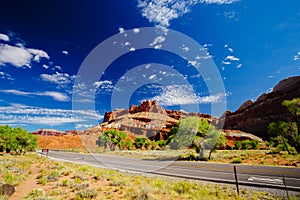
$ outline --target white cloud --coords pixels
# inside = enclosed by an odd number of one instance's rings
[[[0,90],[1,93],[5,93],[10,94],[22,96],[47,96],[52,98],[57,101],[69,101],[70,99],[66,94],[58,92],[53,91],[39,92],[28,92],[12,89],[8,90]]]
[[[49,66],[45,64],[44,63],[42,67],[46,69],[50,68],[49,67]]]
[[[222,64],[226,65],[230,65],[232,63],[227,61],[222,61]]]
[[[106,80],[102,81],[98,81],[94,83],[94,86],[97,88],[108,87],[112,87],[112,81]]]
[[[31,67],[31,63],[32,61],[39,62],[41,58],[44,58],[49,59],[48,55],[45,51],[37,49],[28,48],[17,46],[13,46],[6,44],[0,44],[0,65],[10,64],[15,66],[16,67],[21,67],[25,66],[30,68]]]
[[[200,0],[201,3],[214,4],[230,4],[238,2],[240,0]]]
[[[152,76],[151,74],[148,78],[150,80],[152,80],[158,77],[154,74]]]
[[[188,52],[190,50],[188,46],[187,48],[186,46],[182,48],[183,51]]]
[[[53,68],[56,69],[57,69],[61,71],[62,70],[61,66],[57,65]]]
[[[7,41],[5,42],[9,41],[9,37],[8,36],[4,34],[0,34],[0,40]]]
[[[226,12],[225,11],[224,16],[230,20],[233,20],[238,21],[238,19],[236,15],[236,12],[232,11],[228,12]]]
[[[48,54],[44,51],[36,49],[28,48],[27,51],[30,52],[33,57],[33,60],[37,62],[39,62],[41,58],[45,58],[49,59],[49,58]]]
[[[132,47],[128,50],[130,51],[134,51],[137,50],[133,47]]]
[[[296,61],[300,59],[300,52],[299,52],[294,56],[293,60]]]
[[[200,65],[200,63],[196,61],[188,61],[188,64],[191,65],[196,66],[196,67]]]
[[[150,42],[150,46],[155,46],[161,44],[165,41],[166,38],[163,36],[159,36],[155,38],[151,44]]]
[[[125,29],[121,27],[119,29],[119,33],[122,34],[125,32]]]
[[[73,83],[73,82],[76,78],[76,75],[72,75],[72,76],[66,73],[61,73],[57,72],[54,74],[41,74],[40,76],[43,81],[50,82],[58,85],[65,86],[65,85]]]
[[[108,80],[103,80],[105,81],[98,81],[93,84],[95,87],[97,94],[106,94],[112,92],[112,91],[114,88],[112,81]],[[82,93],[82,96],[86,96],[88,95],[84,95],[84,91],[83,93],[81,92]],[[80,93],[80,89],[79,92]],[[84,90],[81,90],[82,91]]]
[[[238,64],[237,67],[237,68],[241,68],[242,66],[242,64]]]
[[[11,75],[5,72],[1,71],[0,72],[0,79],[13,80],[14,80]]]
[[[134,27],[133,32],[137,34],[138,32],[139,34],[140,30],[139,28],[135,28]]]
[[[63,93],[50,91],[46,91],[46,92],[39,93],[35,93],[36,95],[43,96],[48,96],[53,98],[54,100],[59,101],[69,101],[70,99],[67,95]]]
[[[0,105],[0,117],[1,119],[0,124],[33,124],[37,125],[56,126],[72,123],[80,123],[84,128],[84,125],[90,124],[90,120],[99,120],[103,118],[103,116],[99,114],[92,110],[73,110],[57,109],[53,109],[37,107],[28,106],[20,104],[11,104],[10,106],[2,107]]]
[[[216,103],[222,101],[225,96],[224,94],[215,95],[202,97],[198,96],[193,92],[193,88],[191,86],[183,85],[173,85],[171,86],[167,86],[163,88],[162,87],[163,91],[160,95],[154,97],[153,99],[157,100],[157,101],[160,105],[169,106],[179,105],[194,104],[203,104]]]
[[[240,59],[234,56],[230,55],[226,57],[225,60],[235,61],[239,61]]]
[[[229,4],[237,2],[237,0],[138,0],[138,7],[139,9],[140,7],[142,16],[148,19],[149,22],[154,23],[159,26],[166,27],[170,26],[170,21],[174,19],[176,19],[189,12],[190,12],[191,7],[195,5],[200,3],[209,4]]]
[[[69,54],[69,52],[65,50],[64,51],[63,49],[62,54],[67,55]]]

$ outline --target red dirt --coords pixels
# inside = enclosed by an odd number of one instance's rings
[[[66,135],[64,136],[38,136],[38,147],[45,149],[77,149],[86,150],[85,146],[82,142],[82,141],[78,135],[73,135],[75,136],[70,135]]]

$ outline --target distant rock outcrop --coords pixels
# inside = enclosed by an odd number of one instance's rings
[[[273,88],[272,92],[263,94],[254,102],[249,100],[244,103],[238,110],[234,112],[226,111],[220,119],[220,124],[224,123],[224,129],[228,129],[239,130],[246,132],[251,133],[258,136],[262,138],[267,138],[267,126],[272,122],[283,120],[281,121],[289,121],[292,117],[285,107],[282,106],[282,102],[285,100],[290,100],[294,98],[300,97],[300,76],[296,76],[282,80]]]

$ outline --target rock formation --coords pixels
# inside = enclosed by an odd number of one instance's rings
[[[138,135],[142,135],[151,138],[149,139],[162,140],[167,139],[168,133],[173,126],[177,123],[180,118],[185,118],[191,116],[197,116],[200,118],[206,118],[211,123],[216,124],[218,121],[218,119],[207,114],[193,113],[188,113],[184,111],[166,110],[159,106],[155,100],[145,100],[139,106],[132,105],[127,109],[118,109],[111,112],[106,112],[103,121],[100,125],[101,129],[104,131],[112,128],[121,130],[126,132],[130,134]]]
[[[224,125],[224,129],[231,129],[244,131],[253,134],[262,138],[268,138],[267,134],[267,130],[268,126],[271,122],[281,121],[289,121],[292,117],[285,107],[282,106],[282,102],[285,100],[290,100],[297,97],[300,97],[300,76],[296,76],[282,80],[273,88],[272,92],[263,94],[254,102],[249,100],[242,104],[238,110],[234,112],[226,111],[220,119],[220,124],[225,121]]]

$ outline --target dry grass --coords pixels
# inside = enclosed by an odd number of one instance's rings
[[[4,156],[0,157],[0,182],[6,182],[3,171],[11,174],[15,179],[14,184],[22,184],[22,182],[30,172],[30,166],[34,163],[38,169],[35,175],[36,179],[36,188],[28,193],[25,199],[82,199],[167,199],[205,199],[211,200],[216,199],[282,199],[282,197],[272,196],[270,193],[249,191],[245,190],[238,196],[233,186],[210,184],[202,184],[190,181],[155,177],[148,177],[123,173],[112,170],[103,169],[71,163],[57,162],[49,160],[31,154],[23,156]],[[18,179],[19,173],[21,173],[23,178]],[[290,199],[298,199],[292,195]],[[5,197],[0,197],[0,199],[5,199]],[[8,170],[13,168],[14,166],[14,170]],[[22,170],[15,170],[20,168]]]

